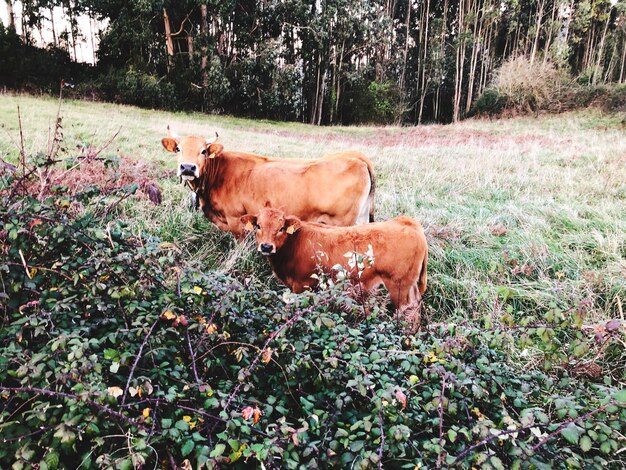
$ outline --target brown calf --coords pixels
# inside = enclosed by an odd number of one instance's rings
[[[393,304],[402,311],[411,306],[419,308],[422,295],[427,287],[427,243],[422,226],[416,221],[408,217],[398,217],[388,221],[350,227],[334,227],[316,223],[304,222],[294,216],[286,216],[283,211],[271,208],[264,208],[256,215],[246,215],[240,218],[244,230],[255,231],[258,251],[267,256],[275,275],[294,292],[298,293],[317,286],[318,280],[312,276],[319,269],[336,277],[338,264],[342,266],[353,283],[360,283],[364,290],[368,291],[384,284],[389,292]],[[364,254],[365,258],[361,264],[355,254]]]

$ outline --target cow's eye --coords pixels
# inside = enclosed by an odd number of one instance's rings
[[[257,230],[259,230],[261,228],[259,224],[254,224],[254,228]]]
[[[285,227],[284,226],[280,228],[279,231],[280,232],[284,232],[285,231]]]
[[[180,147],[178,146],[175,147],[175,152],[178,153],[180,152]]]
[[[206,155],[207,150],[205,149],[204,148],[201,152],[202,155]]]

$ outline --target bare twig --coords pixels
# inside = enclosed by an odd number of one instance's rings
[[[380,433],[380,437],[381,441],[378,450],[378,458],[379,456],[378,465],[378,470],[382,470],[383,466],[382,463],[383,453],[385,442],[385,437],[384,424],[382,412],[382,408],[383,407],[379,406],[378,413],[378,421]]]
[[[72,281],[74,279],[69,276],[65,274],[60,271],[53,269],[40,266],[30,265],[30,268],[38,270],[47,271],[52,272],[63,277],[68,280]],[[6,264],[11,265],[25,266],[26,269],[26,267],[24,263],[23,264],[12,262],[8,262],[7,260]],[[22,256],[21,250],[19,250],[20,255]],[[28,275],[28,270],[27,273]]]
[[[141,357],[144,348],[147,342],[153,331],[160,319],[161,318],[157,318],[153,323],[151,327],[146,335],[143,340],[130,371],[124,391],[121,404],[124,405],[130,383],[134,374],[135,369]]]
[[[93,158],[98,157],[99,154],[103,151],[114,141],[121,131],[122,130],[122,126],[119,127],[119,128],[107,142],[99,149],[94,153]]]
[[[21,111],[19,105],[17,107],[20,138],[20,145],[19,149],[20,153],[20,161],[22,168],[22,175],[26,175],[26,155],[24,146],[23,125],[22,127]]]
[[[192,346],[188,330],[185,330],[185,335],[191,358],[192,366],[192,368],[194,375],[195,380],[197,384],[201,383],[197,372],[195,356]]]
[[[21,249],[19,249],[18,252],[20,256],[24,269],[26,274],[29,279],[32,279],[32,277],[29,270],[25,259]]]
[[[443,444],[443,405],[445,393],[446,384],[447,372],[443,374],[441,384],[441,390],[439,398],[438,410],[439,422],[439,447],[440,449],[436,464],[437,468],[441,468],[443,455],[442,456]]]
[[[49,427],[43,427],[32,432],[27,434],[11,438],[3,438],[1,442],[6,443],[18,441],[31,436],[44,432],[48,431],[53,428],[51,426]]]

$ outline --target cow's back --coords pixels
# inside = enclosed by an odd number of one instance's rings
[[[296,215],[304,221],[322,222],[329,225],[348,226],[359,222],[360,208],[366,205],[371,190],[370,171],[367,165],[361,158],[336,154],[314,161],[280,160],[270,160],[256,164],[250,173],[245,186],[244,205],[247,213],[256,213],[264,206],[279,207],[286,213]]]

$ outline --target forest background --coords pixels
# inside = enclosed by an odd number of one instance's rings
[[[249,117],[323,124],[452,122],[477,113],[560,111],[597,104],[611,108],[623,106],[626,101],[623,84],[626,80],[626,2],[614,0],[573,1],[553,0],[370,1],[234,0],[230,1],[106,0],[6,0],[5,24],[0,28],[0,85],[10,89],[57,93],[59,80],[65,79],[73,96],[171,110],[192,110]],[[93,65],[75,62],[78,44],[94,44]],[[52,32],[52,42],[45,48],[33,47],[44,29]],[[52,12],[62,9],[66,24],[55,24]],[[88,34],[79,26],[80,17],[89,19]]]

